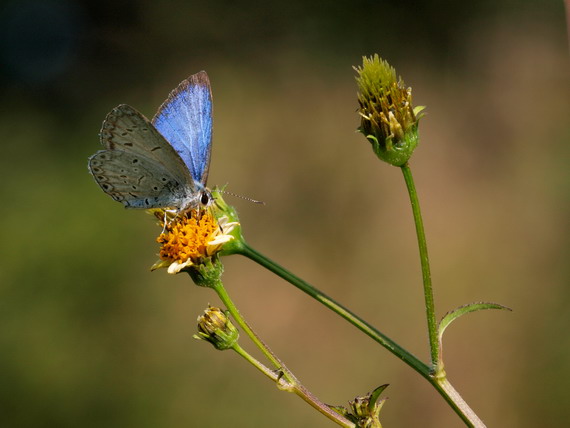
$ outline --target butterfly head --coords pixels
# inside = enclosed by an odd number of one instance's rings
[[[211,206],[215,200],[210,190],[203,186],[202,188],[186,196],[178,206],[173,208],[175,212],[181,213],[185,213],[194,210],[202,211]]]

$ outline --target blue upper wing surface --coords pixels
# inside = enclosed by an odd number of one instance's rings
[[[170,94],[153,118],[152,123],[171,145],[180,156],[188,168],[195,182],[205,186],[207,178],[210,159],[212,136],[212,99],[210,83],[206,72],[202,71],[185,80],[174,90]]]

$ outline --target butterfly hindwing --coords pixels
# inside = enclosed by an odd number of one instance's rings
[[[181,201],[185,200],[187,189],[184,182],[173,176],[170,171],[164,168],[154,160],[139,154],[116,150],[101,150],[89,158],[89,168],[91,173],[104,192],[129,208],[145,208],[178,207]]]

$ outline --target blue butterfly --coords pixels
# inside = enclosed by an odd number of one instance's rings
[[[212,97],[210,83],[206,72],[202,71],[184,80],[170,94],[151,121],[133,108],[124,104],[113,109],[104,120],[100,134],[100,140],[105,149],[97,152],[89,158],[89,170],[103,191],[128,208],[171,208],[182,211],[209,205],[213,198],[206,186],[210,160],[212,137]]]

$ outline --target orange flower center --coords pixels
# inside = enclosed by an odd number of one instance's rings
[[[180,214],[175,218],[171,220],[166,219],[166,225],[163,232],[156,240],[161,246],[159,255],[162,260],[183,263],[190,259],[196,261],[208,256],[207,245],[219,231],[219,227],[217,221],[209,211],[200,211],[193,210],[184,214]]]

